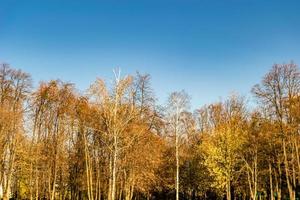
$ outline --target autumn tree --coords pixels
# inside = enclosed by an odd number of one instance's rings
[[[205,135],[206,135],[202,144],[202,151],[205,152],[205,162],[215,180],[214,187],[218,187],[222,191],[224,188],[226,192],[226,199],[230,200],[234,194],[232,194],[232,187],[238,176],[241,171],[241,167],[242,165],[240,157],[240,153],[242,150],[242,145],[244,142],[244,134],[246,118],[245,104],[242,98],[237,96],[231,96],[228,100],[205,107],[207,115],[202,115],[209,118],[207,119],[203,119],[203,124],[207,124]]]
[[[269,73],[266,74],[261,83],[255,86],[252,91],[262,105],[267,111],[269,120],[274,124],[276,128],[275,130],[281,142],[282,152],[283,152],[282,157],[286,182],[290,199],[296,199],[297,178],[299,173],[300,167],[297,163],[299,159],[299,147],[298,143],[299,139],[299,127],[296,121],[296,116],[292,114],[292,110],[296,107],[295,100],[299,97],[300,89],[300,75],[299,70],[293,62],[289,64],[275,64]]]
[[[120,154],[123,148],[122,139],[124,133],[126,129],[130,123],[136,116],[136,111],[131,103],[133,95],[130,89],[132,85],[132,77],[130,76],[123,78],[120,77],[120,72],[115,72],[115,79],[111,90],[109,90],[103,81],[99,79],[93,84],[90,91],[94,99],[93,103],[98,105],[101,111],[102,115],[102,119],[105,125],[105,129],[102,133],[107,135],[107,140],[106,142],[110,151],[109,166],[110,171],[108,199],[111,200],[115,200],[116,198],[117,174],[118,176]]]
[[[168,125],[170,129],[171,136],[175,139],[175,149],[176,167],[175,184],[176,196],[176,200],[179,200],[179,180],[180,174],[179,170],[180,166],[180,160],[179,149],[181,144],[181,140],[185,132],[184,133],[183,113],[186,112],[189,107],[189,96],[184,92],[186,91],[181,91],[179,92],[175,92],[171,93],[168,99],[166,115],[167,116],[166,120]]]
[[[189,96],[183,91],[170,93],[166,107],[158,105],[152,88],[150,75],[137,73],[133,76],[121,77],[120,71],[114,71],[115,78],[110,82],[98,78],[85,93],[77,91],[75,85],[58,80],[42,82],[32,91],[30,76],[22,71],[13,69],[3,63],[0,68],[0,195],[5,200],[10,198],[23,199],[77,200],[81,199],[96,200],[108,200],[179,199],[257,199],[297,199],[300,185],[299,125],[300,121],[300,73],[298,67],[293,63],[274,66],[252,90],[258,103],[249,108],[244,98],[234,95],[222,101],[204,106],[194,112],[189,111]]]
[[[31,190],[31,199],[34,195],[37,200],[40,196],[54,200],[58,191],[60,196],[66,195],[67,169],[67,139],[70,132],[69,126],[70,120],[69,114],[73,107],[74,98],[73,87],[71,84],[65,83],[58,81],[51,81],[48,83],[41,83],[40,87],[34,93],[32,99],[33,127],[33,131],[32,140],[35,147],[34,151],[32,151],[32,156],[33,160],[31,160],[33,166],[32,168],[30,185],[35,191]]]
[[[24,126],[23,122],[25,113],[25,103],[28,97],[29,90],[31,86],[31,80],[29,75],[25,73],[20,70],[15,70],[11,68],[6,64],[1,64],[0,67],[0,172],[0,187],[3,186],[3,198],[4,200],[8,199],[11,192],[12,183],[12,179],[15,171],[16,165],[16,159],[19,155],[18,154],[20,151],[19,146],[20,140],[24,135]]]

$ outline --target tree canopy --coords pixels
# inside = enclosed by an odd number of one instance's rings
[[[190,110],[189,101],[191,97],[184,91],[176,91],[170,94],[166,105],[158,105],[151,84],[151,75],[138,73],[122,77],[118,70],[114,71],[114,82],[108,83],[98,77],[85,92],[79,93],[74,84],[58,80],[42,82],[35,88],[31,85],[31,76],[6,64],[0,64],[0,197],[5,200],[12,198],[17,199],[82,200],[154,200],[243,199],[300,199],[300,71],[296,63],[287,64],[275,64],[259,83],[252,88],[251,92],[256,101],[256,106],[249,107],[246,99],[239,95],[230,95],[224,100],[201,106],[194,111]]]

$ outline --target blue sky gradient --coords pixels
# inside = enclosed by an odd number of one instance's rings
[[[87,89],[97,76],[108,80],[113,76],[112,69],[120,66],[123,75],[138,71],[151,74],[153,87],[160,103],[164,103],[169,93],[173,91],[184,89],[191,95],[193,108],[216,101],[234,91],[248,96],[252,86],[259,81],[274,63],[285,63],[292,60],[300,65],[300,1],[252,0],[153,0],[149,1],[109,0],[102,1],[56,0],[0,0],[0,62],[6,62],[31,74],[36,84],[41,80],[59,79],[72,82],[81,90]]]

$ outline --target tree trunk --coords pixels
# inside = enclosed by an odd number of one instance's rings
[[[176,200],[179,200],[179,158],[178,143],[178,137],[176,134]]]
[[[269,161],[268,165],[269,163],[269,178],[270,192],[270,200],[274,200],[273,184],[272,171],[272,170],[271,161]]]
[[[277,196],[277,200],[281,200],[281,194],[282,178],[281,163],[280,161],[277,161],[278,175],[277,174],[275,171],[275,178],[276,188]]]
[[[110,154],[109,157],[109,181],[108,196],[108,200],[113,200],[111,199],[112,197],[112,154]]]
[[[179,109],[177,106],[176,115],[175,134],[175,140],[176,156],[176,183],[175,181],[176,185],[176,200],[179,200],[179,141],[178,141],[179,139],[178,130],[179,116],[180,112],[179,114]]]
[[[295,188],[293,186],[293,182],[291,180],[289,172],[289,165],[287,156],[286,147],[286,143],[283,139],[283,144],[284,160],[284,164],[286,176],[288,190],[289,192],[289,196],[291,200],[295,200]]]
[[[117,155],[118,151],[117,142],[117,137],[115,132],[114,139],[114,145],[113,160],[112,175],[112,187],[111,200],[115,200],[116,186],[116,176],[117,160]]]
[[[227,180],[226,189],[226,198],[227,200],[231,200],[231,185],[230,180]]]
[[[13,147],[12,153],[9,164],[9,168],[8,170],[6,184],[4,190],[3,196],[3,200],[8,200],[9,198],[11,186],[10,187],[11,183],[11,180],[13,172],[15,159],[15,154],[14,149]],[[13,144],[13,146],[15,146],[14,143],[17,141],[14,141]]]

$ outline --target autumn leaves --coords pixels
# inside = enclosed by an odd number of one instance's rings
[[[57,80],[40,83],[38,87],[33,89],[29,75],[4,64],[0,68],[0,185],[3,192],[2,199],[13,197],[20,199],[87,199],[91,200],[174,199],[182,199],[251,198],[264,197],[268,199],[296,198],[300,180],[299,132],[300,128],[300,71],[294,63],[281,65],[275,65],[265,76],[260,84],[255,86],[252,91],[257,100],[257,107],[251,110],[247,106],[245,99],[237,95],[233,95],[223,101],[204,106],[194,112],[189,111],[189,96],[183,91],[171,93],[165,106],[158,106],[151,88],[149,75],[121,76],[117,71],[111,83],[98,78],[84,94],[77,92],[74,85]]]

